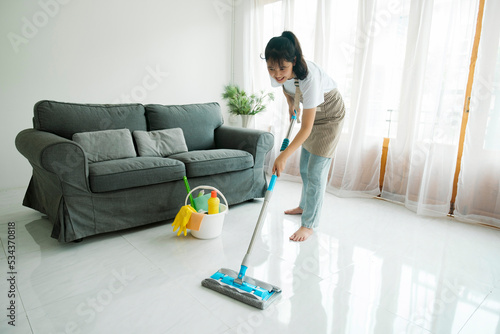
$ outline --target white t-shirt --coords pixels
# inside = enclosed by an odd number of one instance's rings
[[[324,102],[324,94],[338,87],[337,86],[336,82],[321,68],[313,62],[306,60],[308,71],[307,77],[303,80],[299,80],[299,87],[301,91],[303,108],[308,109],[316,107]],[[271,77],[271,85],[274,87],[278,87],[283,85],[286,92],[293,95],[295,94],[295,90],[294,79],[287,80],[284,84],[280,84],[273,78]]]

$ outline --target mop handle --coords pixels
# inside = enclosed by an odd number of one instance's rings
[[[238,277],[240,280],[244,277],[247,267],[248,259],[251,253],[256,236],[260,230],[265,214],[267,210],[267,206],[269,202],[277,179],[277,175],[273,174],[269,183],[265,196],[263,205],[260,212],[258,220],[251,239],[247,252],[242,262],[240,271]],[[294,109],[294,115],[292,116],[288,131],[287,136],[283,141],[281,151],[283,151],[288,147],[289,141],[289,137],[291,134],[294,125],[297,118],[296,116],[296,112]]]
[[[288,147],[289,143],[289,138],[290,138],[293,127],[297,119],[296,112],[296,110],[294,110],[294,115],[292,115],[290,124],[285,139],[284,139],[281,147],[280,152],[285,150]]]
[[[265,195],[264,201],[255,227],[251,240],[246,253],[241,264],[241,268],[238,277],[241,280],[245,274],[246,270],[248,267],[249,257],[251,253],[255,239],[261,228],[261,226],[264,220],[267,209],[268,204],[270,200],[277,177],[277,175],[273,174]]]

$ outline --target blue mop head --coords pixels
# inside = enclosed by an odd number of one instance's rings
[[[272,285],[252,278],[247,276],[243,278],[242,284],[238,284],[238,273],[230,269],[222,268],[210,277],[202,281],[202,286],[226,295],[242,302],[260,309],[266,309],[281,293],[281,289]]]

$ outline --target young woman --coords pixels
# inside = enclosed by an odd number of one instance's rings
[[[289,239],[295,241],[305,241],[313,232],[313,228],[318,226],[323,199],[332,158],[340,136],[345,112],[344,104],[335,82],[326,72],[313,62],[304,60],[299,41],[292,32],[284,31],[281,36],[273,37],[268,43],[265,50],[265,58],[273,87],[282,86],[289,108],[290,118],[296,108],[298,119],[301,113],[300,108],[294,106],[294,99],[301,102],[303,108],[301,126],[297,134],[286,149],[276,159],[273,166],[273,172],[279,176],[284,169],[288,158],[298,149],[302,146],[300,161],[300,172],[303,183],[300,203],[298,207],[285,211],[285,214],[301,214],[301,226]]]

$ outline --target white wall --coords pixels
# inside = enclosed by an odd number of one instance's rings
[[[225,109],[221,96],[223,85],[230,81],[231,25],[230,0],[191,0],[187,1],[141,0],[51,0],[29,1],[1,0],[0,5],[0,127],[1,158],[0,169],[0,190],[27,186],[31,172],[30,163],[15,149],[14,140],[19,131],[32,126],[33,106],[39,100],[46,99],[69,102],[88,103],[138,102],[145,103],[178,104],[217,101]]]

